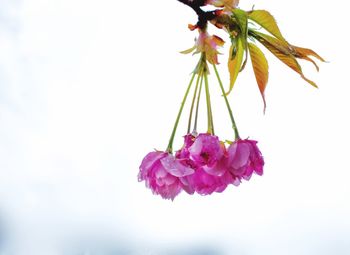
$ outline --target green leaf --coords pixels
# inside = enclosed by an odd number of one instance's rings
[[[226,93],[229,94],[232,90],[233,88],[239,72],[241,69],[243,58],[244,51],[243,40],[241,36],[237,36],[237,37],[233,39],[234,41],[231,46],[230,49],[228,64],[228,67],[230,75],[230,82],[229,91]]]
[[[268,70],[269,68],[268,63],[264,54],[263,53],[257,46],[252,43],[248,43],[248,46],[252,65],[256,79],[263,101],[264,105],[264,111],[265,113],[266,105],[265,96],[264,94],[265,90],[268,80],[269,73]]]
[[[237,8],[234,8],[232,12],[235,19],[236,20],[241,32],[240,34],[245,52],[245,58],[242,65],[241,64],[240,72],[243,71],[246,65],[248,56],[247,46],[248,30],[248,19],[247,12]]]
[[[232,11],[234,17],[236,20],[243,36],[243,38],[247,38],[248,32],[248,16],[246,12],[240,9],[236,8]]]
[[[248,18],[252,20],[258,24],[266,30],[277,38],[285,42],[287,42],[286,41],[282,35],[275,19],[274,18],[268,11],[264,10],[254,10],[248,13]]]

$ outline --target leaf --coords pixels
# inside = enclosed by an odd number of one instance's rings
[[[242,34],[244,38],[247,38],[248,32],[248,17],[246,12],[240,9],[237,9],[237,8],[232,11],[233,15],[237,22]]]
[[[196,49],[197,46],[195,44],[193,47],[186,50],[179,52],[183,54],[188,54],[192,52]]]
[[[228,63],[228,67],[230,75],[230,82],[229,91],[226,93],[229,94],[232,90],[233,88],[239,72],[241,68],[243,59],[244,49],[243,42],[242,38],[239,36],[235,38],[234,37],[235,42],[233,42],[230,48],[229,58]]]
[[[268,72],[269,66],[268,68],[268,63],[265,56],[261,50],[255,45],[252,43],[248,43],[248,46],[252,65],[256,79],[263,101],[264,105],[264,111],[265,113],[266,105],[265,97],[264,93],[268,80],[269,73]]]
[[[248,14],[248,18],[254,21],[266,30],[277,38],[285,42],[287,42],[286,41],[282,35],[275,19],[268,11],[264,10],[254,10],[249,13]]]
[[[325,62],[325,60],[315,52],[313,50],[306,48],[299,47],[292,45],[291,46],[298,54],[303,55],[316,57],[318,59],[323,62]]]
[[[318,71],[319,71],[319,67],[318,66],[313,59],[312,59],[308,56],[312,56],[318,59],[323,62],[325,62],[325,60],[315,52],[313,50],[296,46],[290,45],[290,48],[291,46],[293,56],[306,60],[312,63],[313,63],[317,70]]]
[[[242,41],[245,52],[245,58],[242,65],[241,64],[240,72],[243,71],[246,65],[247,61],[248,54],[247,47],[248,29],[248,17],[246,12],[240,9],[237,9],[237,8],[232,11],[233,15],[236,20],[241,32],[241,35],[240,35],[243,40]]]
[[[261,43],[273,54],[281,61],[284,63],[296,72],[300,74],[303,79],[313,86],[317,88],[317,85],[312,81],[305,77],[302,71],[301,67],[295,58],[291,53],[289,47],[286,47],[286,43],[282,42],[276,38],[270,36],[256,31],[255,31],[251,34]]]
[[[248,52],[249,51],[245,50],[245,57],[243,63],[239,72],[242,72],[245,68],[248,58]]]
[[[314,60],[308,57],[308,56],[305,56],[301,57],[297,57],[305,60],[306,60],[312,63],[315,67],[317,71],[319,71],[319,67]]]

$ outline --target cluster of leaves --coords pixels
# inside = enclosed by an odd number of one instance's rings
[[[264,93],[268,80],[268,63],[264,54],[255,43],[258,42],[267,49],[281,61],[301,76],[306,81],[313,86],[318,87],[315,83],[304,76],[302,69],[297,59],[303,59],[312,62],[318,71],[319,69],[314,60],[309,57],[314,57],[324,62],[324,59],[315,52],[313,50],[292,45],[284,38],[273,16],[267,10],[253,10],[247,12],[237,8],[231,10],[232,15],[219,15],[215,21],[216,24],[221,24],[229,34],[231,39],[231,44],[228,63],[230,75],[230,84],[228,94],[233,88],[239,72],[243,70],[247,62],[249,53],[258,86],[264,102],[264,109],[266,105]]]

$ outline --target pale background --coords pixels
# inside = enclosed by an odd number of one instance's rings
[[[256,9],[268,9],[276,18],[282,31],[292,44],[313,48],[330,62],[320,65],[321,70],[318,74],[308,62],[303,65],[306,75],[317,82],[320,88],[316,90],[268,53],[271,77],[266,91],[267,111],[263,116],[262,104],[250,64],[240,77],[230,98],[242,136],[258,140],[266,161],[264,177],[255,176],[238,188],[230,187],[223,193],[205,197],[182,194],[172,202],[153,195],[136,178],[139,165],[144,155],[153,149],[165,149],[179,105],[197,58],[178,53],[192,46],[197,32],[187,31],[187,24],[197,22],[193,11],[174,0],[137,1],[87,0],[0,0],[0,254],[29,255],[73,254],[218,255],[226,254],[249,255],[311,255],[350,254],[349,122],[350,96],[346,1],[271,1],[241,0],[241,8],[248,10],[254,3]],[[229,120],[216,83],[211,83],[214,101],[214,115],[217,133],[223,139],[232,139]],[[177,147],[181,145],[187,118],[186,111],[175,142]],[[226,82],[225,65],[227,55],[222,55],[220,69]]]

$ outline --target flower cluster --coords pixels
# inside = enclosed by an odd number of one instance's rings
[[[159,195],[163,198],[172,200],[183,190],[189,194],[211,195],[214,192],[223,192],[229,184],[237,186],[244,180],[249,180],[254,172],[259,175],[263,174],[264,161],[256,141],[246,139],[242,140],[239,135],[237,127],[233,117],[232,112],[216,67],[218,63],[217,56],[219,53],[217,48],[223,45],[224,41],[219,37],[214,35],[210,35],[204,30],[198,28],[199,36],[194,46],[183,53],[187,53],[194,52],[194,54],[200,53],[201,57],[193,73],[193,75],[182,102],[168,146],[166,151],[154,151],[147,154],[144,158],[140,166],[138,177],[139,182],[144,181],[147,187],[151,189],[153,193]],[[227,106],[235,135],[235,140],[232,142],[227,142],[228,146],[214,134],[213,112],[210,97],[208,77],[209,71],[208,63],[212,65],[218,80],[219,85]],[[195,76],[197,76],[195,88],[189,116],[187,135],[184,136],[184,143],[181,149],[173,153],[173,142],[178,124],[189,92],[192,86]],[[198,114],[201,95],[203,85],[205,93],[208,125],[207,132],[198,134],[197,130]],[[190,132],[192,124],[192,118],[195,102],[197,102],[196,112],[193,125],[193,131]]]
[[[209,195],[215,192],[223,192],[230,183],[237,186],[244,180],[249,180],[255,172],[258,176],[263,174],[264,159],[257,145],[257,141],[246,139],[241,139],[238,130],[229,101],[227,97],[231,92],[239,74],[243,70],[250,59],[258,87],[263,100],[264,112],[266,107],[265,92],[269,76],[269,67],[266,57],[257,45],[258,42],[285,64],[300,75],[304,80],[316,87],[315,83],[305,77],[297,59],[303,59],[312,62],[318,71],[318,66],[311,57],[324,61],[317,53],[310,49],[295,46],[289,43],[282,34],[273,16],[267,10],[257,10],[245,11],[237,7],[239,0],[177,0],[193,9],[198,17],[198,22],[194,25],[188,25],[191,31],[197,30],[199,34],[193,47],[181,53],[188,53],[199,54],[201,58],[191,74],[193,74],[185,93],[167,147],[165,151],[154,151],[147,154],[141,163],[138,177],[138,181],[144,181],[148,188],[165,199],[173,199],[183,190],[189,194]],[[233,142],[223,142],[215,135],[213,117],[214,111],[211,99],[209,81],[208,77],[210,65],[217,79],[221,95],[224,100],[235,136]],[[229,73],[228,91],[224,87],[217,69],[219,52],[218,48],[224,45],[224,40],[217,36],[208,34],[208,24],[211,24],[228,34],[230,45],[227,65]],[[188,128],[185,137],[184,146],[173,154],[173,144],[180,119],[187,99],[194,83],[192,102],[189,111]],[[201,96],[204,93],[207,117],[207,127],[206,132],[198,132],[198,120]],[[210,5],[215,9],[210,11],[205,11],[200,7]]]
[[[186,135],[183,147],[175,153],[175,156],[167,152],[155,151],[146,155],[141,164],[139,175],[139,181],[145,181],[147,187],[151,189],[154,194],[159,194],[165,199],[173,199],[183,190],[189,194],[197,193],[201,195],[209,195],[215,192],[223,192],[230,183],[237,186],[244,180],[249,180],[254,172],[259,175],[263,174],[264,161],[260,151],[257,146],[255,141],[246,139],[244,140],[239,139],[232,143],[226,148],[224,142],[220,141],[217,136],[205,133],[195,136],[191,134]]]

